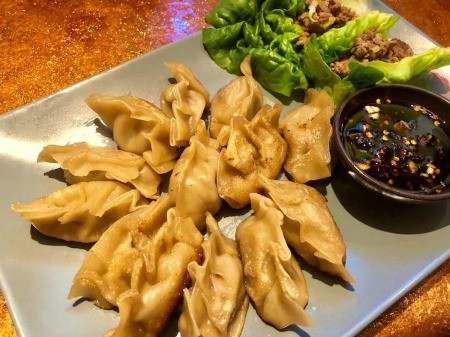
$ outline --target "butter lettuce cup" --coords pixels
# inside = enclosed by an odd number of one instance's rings
[[[340,161],[351,176],[363,186],[385,197],[402,202],[415,203],[426,203],[450,198],[450,100],[421,88],[403,84],[384,84],[359,90],[344,100],[333,117],[333,146]]]

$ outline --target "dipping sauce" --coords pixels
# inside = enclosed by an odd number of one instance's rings
[[[380,181],[397,188],[428,193],[440,193],[450,180],[450,139],[444,129],[445,125],[438,115],[421,106],[415,105],[405,105],[389,100],[384,101],[378,100],[364,106],[350,118],[344,129],[345,145],[352,159],[360,169]]]

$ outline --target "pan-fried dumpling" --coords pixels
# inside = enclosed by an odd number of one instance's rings
[[[183,219],[175,216],[171,209],[167,214],[167,221],[150,238],[138,237],[131,248],[136,252],[135,259],[130,267],[131,271],[130,288],[121,293],[117,298],[117,304],[119,308],[120,320],[118,326],[107,333],[104,337],[141,337],[158,336],[181,299],[184,288],[189,284],[189,276],[187,270],[189,263],[198,262],[202,259],[202,248],[203,236],[196,228],[191,218]]]
[[[38,157],[38,162],[44,162],[58,163],[63,170],[66,180],[72,184],[83,181],[116,180],[124,183],[128,183],[134,187],[144,196],[148,198],[156,198],[159,194],[159,186],[163,178],[148,165],[143,157],[136,154],[107,147],[94,146],[84,142],[80,142],[64,146],[54,145],[48,145],[41,151]]]
[[[209,129],[211,137],[219,140],[220,145],[225,146],[228,140],[230,132],[230,126],[232,118],[236,116],[241,116],[249,120],[260,110],[263,104],[263,99],[261,91],[257,84],[257,81],[253,78],[250,63],[250,56],[247,56],[241,64],[240,68],[244,76],[238,76],[232,80],[215,94],[211,102],[211,108]]]
[[[280,122],[279,128],[280,132],[288,144],[288,150],[284,168],[297,183],[304,183],[311,180],[316,180],[330,177],[332,170],[330,148],[330,141],[332,133],[331,118],[334,112],[334,100],[325,90],[307,89],[305,100],[303,105],[290,111]]]
[[[165,114],[171,118],[170,123],[170,144],[173,146],[187,146],[190,138],[196,133],[197,126],[206,107],[209,107],[209,93],[200,82],[193,74],[189,68],[182,64],[174,62],[165,62],[165,66],[172,72],[176,80],[176,84],[169,84],[162,92],[160,96],[161,109]]]
[[[239,337],[243,328],[249,303],[244,283],[243,269],[235,241],[224,236],[214,218],[208,213],[206,220],[206,225],[208,229],[208,239],[202,243],[204,258],[202,265],[196,262],[189,263],[188,269],[192,284],[189,289],[184,289],[183,309],[178,322],[178,327],[182,337],[196,337],[200,336],[217,337]]]
[[[285,240],[281,227],[283,223],[283,215],[272,201],[268,198],[255,193],[250,194],[251,204],[254,214],[240,223],[236,230],[236,240],[243,265],[247,292],[254,303],[259,316],[266,322],[280,329],[295,324],[306,326],[312,325],[312,321],[304,308],[308,301],[307,285],[302,271],[297,261],[293,256]]]
[[[216,181],[219,152],[214,147],[210,145],[210,139],[203,120],[198,124],[197,133],[190,139],[190,145],[183,152],[174,168],[169,181],[169,194],[173,203],[177,206],[175,210],[177,216],[184,218],[191,217],[199,230],[203,230],[205,223],[205,214],[207,211],[214,214],[221,208],[222,200],[218,193]]]
[[[227,147],[222,150],[219,162],[218,173],[218,186],[219,194],[232,208],[241,208],[250,203],[249,194],[258,190],[258,182],[257,175],[260,174],[273,179],[277,176],[281,169],[286,156],[286,143],[278,131],[278,121],[282,108],[281,103],[274,106],[265,105],[254,117],[251,121],[247,121],[243,116],[237,116],[233,118],[230,136]]]
[[[132,96],[118,96],[93,94],[86,99],[86,103],[91,109],[97,113],[106,126],[112,130],[113,134],[113,139],[121,150],[138,154],[143,156],[148,163],[157,173],[162,174],[169,172],[175,164],[178,153],[177,148],[170,146],[170,118],[164,114],[161,110],[153,104],[142,99]]]
[[[114,222],[89,251],[85,257],[81,266],[74,278],[68,298],[83,297],[92,300],[94,304],[102,308],[109,309],[117,305],[117,297],[122,293],[131,288],[134,265],[143,254],[143,249],[155,236],[160,227],[166,222],[168,209],[172,206],[168,196],[162,196],[148,205]]]
[[[137,190],[118,182],[112,181],[96,181],[92,182],[81,182],[77,184],[68,186],[52,193],[45,197],[36,199],[27,204],[17,202],[12,205],[13,210],[21,215],[24,219],[29,220],[38,231],[48,236],[70,241],[85,242],[95,242],[112,223],[129,213],[136,211],[148,204],[148,200],[141,196]]]
[[[297,252],[302,257],[311,265],[316,267],[323,271],[340,277],[346,281],[354,283],[355,281],[345,267],[346,253],[346,247],[343,238],[327,204],[324,196],[314,188],[307,185],[288,181],[271,180],[263,177],[261,177],[265,191],[275,203],[284,215],[284,223],[282,227],[286,240]]]

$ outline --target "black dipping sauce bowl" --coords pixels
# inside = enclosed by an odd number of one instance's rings
[[[439,193],[432,189],[427,190],[419,189],[398,188],[380,180],[369,174],[359,167],[351,156],[346,146],[345,135],[345,128],[350,119],[359,111],[376,101],[394,101],[399,104],[407,106],[415,105],[424,107],[438,116],[445,134],[450,138],[450,101],[441,96],[420,88],[403,84],[385,84],[361,89],[345,99],[333,117],[333,137],[332,141],[333,147],[339,159],[352,178],[365,187],[385,197],[403,202],[412,203],[424,203],[446,199],[450,198],[450,176],[446,177],[439,187]]]

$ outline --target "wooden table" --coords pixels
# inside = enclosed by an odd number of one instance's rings
[[[139,0],[120,1],[104,0],[67,0],[0,0],[0,114],[8,111],[68,86],[88,77],[149,51],[188,35],[205,27],[204,18],[218,0],[188,0],[184,1],[166,0],[143,1]],[[431,275],[384,313],[361,333],[360,337],[378,336],[438,337],[450,336],[450,261],[447,261]],[[450,0],[383,0],[386,4],[443,46],[450,46]],[[0,337],[17,336],[3,298],[0,292]]]

